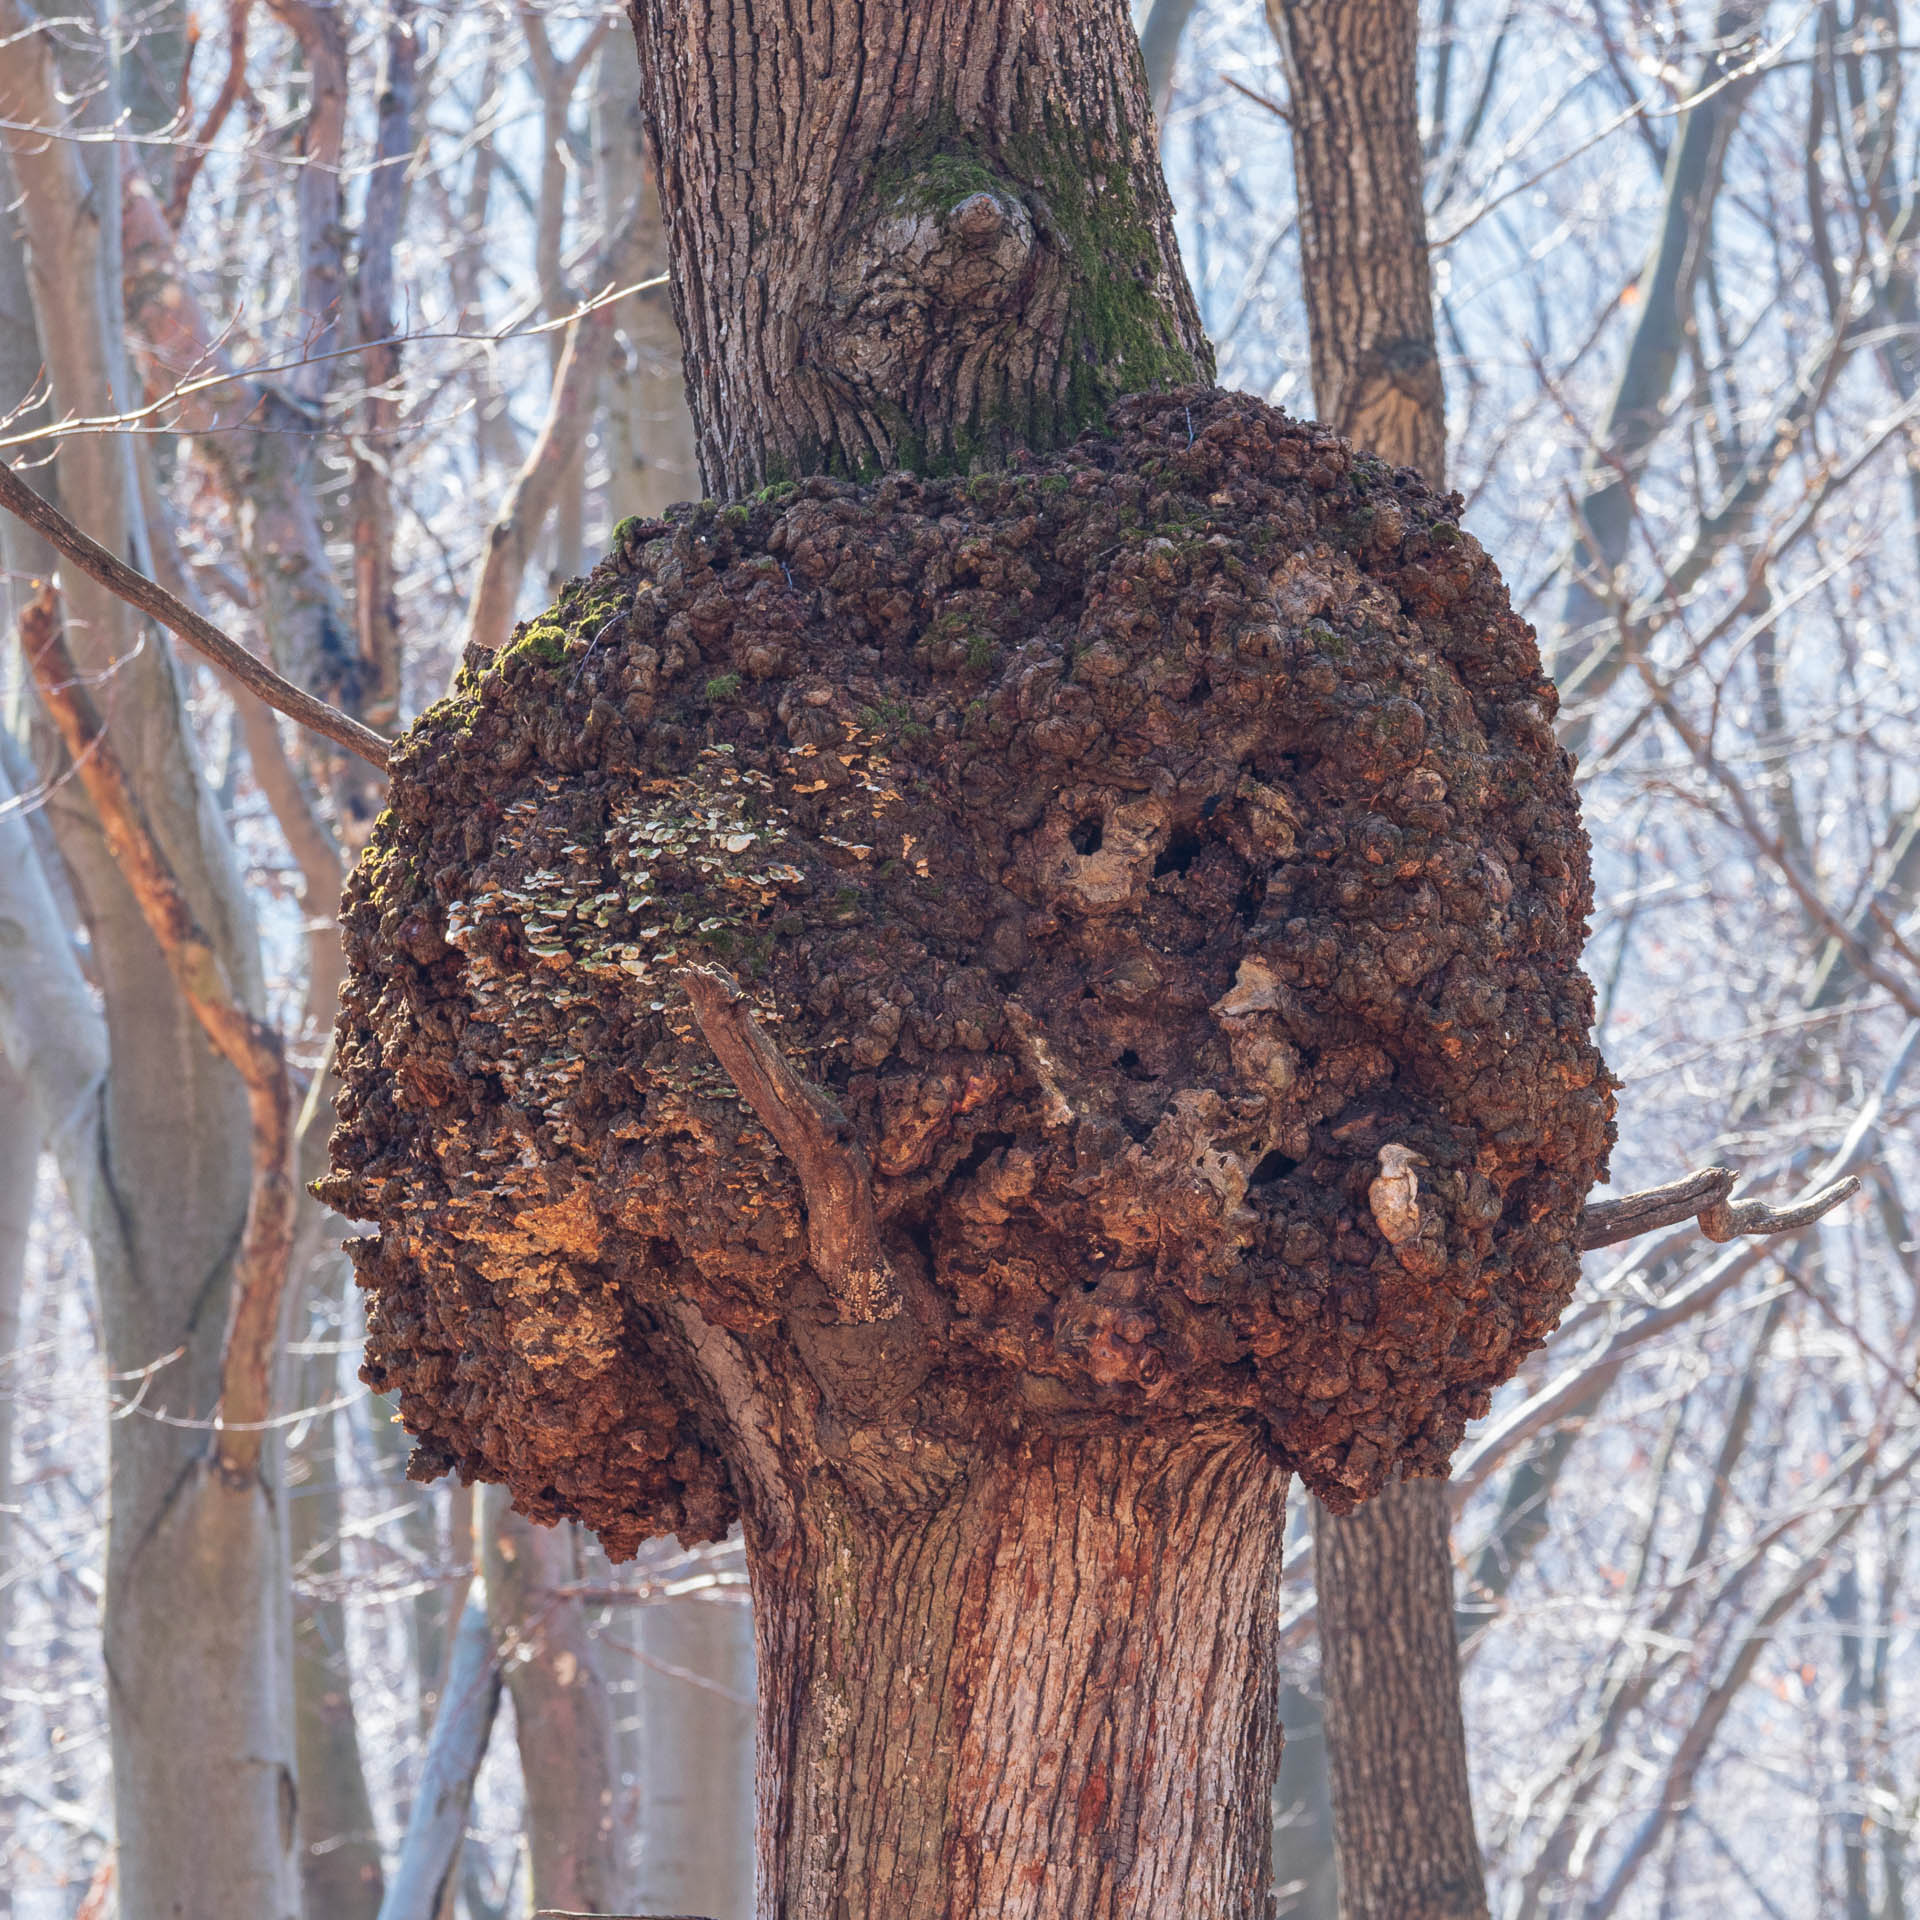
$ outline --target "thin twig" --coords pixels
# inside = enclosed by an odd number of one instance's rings
[[[1788,1207],[1776,1208],[1756,1200],[1730,1201],[1736,1175],[1725,1168],[1709,1168],[1672,1183],[1612,1200],[1589,1203],[1581,1219],[1581,1250],[1595,1250],[1696,1217],[1705,1236],[1716,1242],[1795,1231],[1808,1226],[1859,1190],[1859,1178],[1851,1175],[1824,1186]]]
[[[0,504],[34,529],[79,569],[124,602],[144,612],[276,710],[382,770],[387,770],[391,743],[371,729],[287,681],[210,622],[96,542],[26,484],[10,466],[0,460]]]
[[[810,1261],[848,1320],[872,1321],[891,1317],[901,1305],[892,1267],[880,1243],[867,1161],[857,1143],[847,1136],[846,1122],[821,1093],[804,1083],[761,1030],[738,983],[724,969],[695,966],[680,975],[702,1035],[743,1098],[795,1168],[805,1195]]]

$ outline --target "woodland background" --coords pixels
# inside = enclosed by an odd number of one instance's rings
[[[1477,1809],[1496,1914],[1902,1917],[1920,1907],[1920,1550],[1910,1469],[1918,1458],[1920,913],[1920,110],[1898,1],[1439,0],[1423,18],[1426,190],[1449,417],[1449,475],[1561,680],[1599,879],[1589,964],[1623,1101],[1618,1191],[1716,1160],[1777,1186],[1854,1165],[1867,1190],[1811,1234],[1720,1250],[1684,1233],[1594,1256],[1561,1333],[1502,1395],[1455,1465],[1459,1619]],[[48,8],[0,0],[0,455],[40,478],[57,443],[65,508],[94,529],[143,526],[157,575],[324,696],[389,725],[437,698],[468,639],[492,643],[603,549],[615,521],[697,493],[625,20],[591,6],[234,0]],[[289,1532],[197,1576],[293,1610],[302,1861],[311,1915],[372,1917],[394,1873],[435,1714],[492,1705],[449,1692],[453,1629],[472,1607],[507,1681],[469,1817],[457,1898],[469,1920],[522,1913],[588,1867],[632,1905],[740,1920],[750,1909],[752,1634],[738,1550],[655,1547],[615,1570],[584,1540],[530,1530],[490,1495],[404,1481],[405,1437],[355,1378],[358,1314],[332,1221],[307,1208],[272,1432],[290,1487]],[[102,1617],[109,1503],[143,1500],[140,1461],[194,1437],[196,1327],[141,1322],[108,1231],[162,1231],[168,1140],[202,1125],[192,1091],[107,1043],[96,988],[114,964],[81,934],[60,848],[60,801],[11,645],[0,850],[0,1915],[106,1917],[119,1899]],[[1311,410],[1285,82],[1261,0],[1158,0],[1141,23],[1186,258],[1226,385]],[[339,877],[368,825],[369,792],[189,661],[183,735],[154,743],[134,643],[93,695],[156,766],[190,753],[256,919],[261,985],[300,1085],[323,1081]],[[1289,1753],[1275,1806],[1282,1913],[1333,1913],[1305,1521],[1288,1575]],[[117,1648],[211,1698],[255,1683],[165,1624]],[[152,1164],[121,1152],[101,1193],[100,1114],[152,1131]],[[46,557],[9,524],[0,554],[16,613]],[[58,321],[29,273],[58,258]]]

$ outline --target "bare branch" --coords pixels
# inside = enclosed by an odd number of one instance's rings
[[[90,538],[30,487],[4,462],[0,462],[0,504],[34,529],[84,573],[131,606],[145,612],[276,710],[384,771],[391,743],[370,729],[283,679],[255,656],[172,595]]]
[[[846,1136],[846,1123],[826,1098],[801,1080],[759,1027],[737,982],[722,968],[692,967],[680,976],[703,1037],[743,1098],[797,1170],[806,1200],[810,1260],[847,1319],[863,1322],[889,1318],[899,1310],[900,1299],[891,1264],[880,1244],[867,1162],[859,1146]]]
[[[1581,1249],[1592,1251],[1696,1217],[1706,1238],[1721,1243],[1741,1237],[1796,1231],[1811,1224],[1859,1190],[1860,1180],[1851,1175],[1822,1187],[1788,1207],[1776,1208],[1756,1200],[1730,1201],[1736,1175],[1726,1168],[1708,1168],[1667,1185],[1588,1205],[1581,1216]]]
[[[486,1752],[501,1693],[502,1668],[481,1597],[468,1600],[457,1631],[399,1858],[379,1908],[380,1920],[433,1920],[463,1842],[475,1779]]]
[[[228,62],[222,85],[194,140],[181,144],[181,156],[165,213],[168,226],[177,232],[183,222],[194,184],[233,106],[245,90],[249,19],[253,0],[230,0]]]
[[[1636,1353],[1667,1333],[1705,1312],[1767,1256],[1764,1248],[1747,1244],[1714,1256],[1699,1273],[1635,1320],[1617,1329],[1596,1351],[1488,1422],[1474,1441],[1457,1456],[1451,1480],[1456,1509],[1486,1480],[1503,1457],[1583,1407],[1594,1404]],[[1798,1205],[1802,1206],[1865,1162],[1877,1139],[1881,1120],[1920,1048],[1920,1019],[1910,1023],[1875,1092],[1859,1106],[1841,1141],[1818,1170],[1817,1183]]]
[[[214,943],[199,925],[107,734],[66,641],[54,590],[44,586],[20,617],[21,642],[43,700],[57,725],[113,855],[184,998],[214,1049],[237,1071],[246,1087],[251,1124],[253,1168],[247,1218],[233,1272],[232,1297],[221,1367],[221,1423],[214,1442],[217,1467],[229,1484],[244,1485],[257,1474],[271,1400],[281,1298],[286,1281],[294,1229],[295,1191],[291,1168],[291,1092],[278,1033],[240,1002]]]

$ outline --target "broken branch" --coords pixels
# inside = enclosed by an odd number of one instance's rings
[[[9,465],[0,460],[0,504],[37,531],[78,568],[117,597],[151,617],[270,706],[354,755],[386,771],[391,743],[381,735],[286,680],[195,611],[92,539],[25,483]]]
[[[1581,1249],[1592,1251],[1696,1217],[1704,1235],[1715,1242],[1796,1231],[1810,1225],[1859,1190],[1860,1179],[1850,1175],[1822,1187],[1795,1204],[1776,1208],[1758,1200],[1729,1200],[1737,1176],[1726,1168],[1708,1168],[1667,1185],[1587,1205],[1581,1220]]]
[[[56,723],[112,853],[184,998],[215,1050],[238,1072],[246,1088],[251,1124],[252,1164],[248,1211],[233,1272],[231,1305],[222,1356],[220,1418],[215,1437],[215,1463],[222,1478],[234,1485],[248,1484],[258,1470],[271,1403],[280,1307],[293,1241],[295,1192],[291,1169],[292,1099],[279,1034],[240,1002],[218,948],[200,926],[133,789],[67,645],[54,590],[45,584],[20,617],[22,647],[46,707]]]
[[[867,1160],[858,1145],[846,1136],[846,1123],[825,1097],[802,1081],[760,1028],[738,983],[722,968],[690,967],[680,977],[702,1035],[737,1090],[795,1168],[800,1180],[807,1212],[809,1259],[848,1320],[869,1321],[890,1318],[901,1306],[892,1266],[880,1244]]]

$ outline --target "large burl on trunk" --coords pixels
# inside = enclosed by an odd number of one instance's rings
[[[354,1249],[372,1298],[368,1379],[399,1390],[422,1470],[505,1480],[536,1517],[582,1516],[621,1554],[658,1529],[706,1538],[744,1517],[761,1605],[764,1912],[789,1916],[1130,1913],[1257,1913],[1273,1731],[1268,1635],[1287,1470],[1344,1508],[1404,1463],[1441,1472],[1465,1422],[1551,1327],[1574,1282],[1578,1213],[1603,1163],[1612,1106],[1578,962],[1588,859],[1532,638],[1447,498],[1250,399],[1194,390],[1120,403],[1105,436],[968,479],[807,482],[625,528],[618,552],[420,722],[397,755],[391,807],[350,889],[334,1203],[381,1226]]]
[[[1267,1797],[1276,1762],[1275,1591],[1288,1474],[1348,1507],[1400,1466],[1439,1473],[1468,1419],[1552,1325],[1573,1284],[1579,1211],[1606,1158],[1612,1088],[1587,1038],[1587,853],[1533,640],[1448,497],[1250,399],[1217,393],[1174,243],[1121,0],[825,0],[806,10],[646,0],[635,11],[703,465],[723,499],[619,530],[611,557],[498,657],[477,657],[395,753],[392,803],[349,890],[333,1203],[380,1228],[354,1250],[371,1298],[367,1379],[399,1391],[420,1471],[502,1480],[535,1518],[582,1517],[620,1555],[654,1531],[709,1538],[742,1519],[755,1583],[760,1670],[759,1877],[762,1920],[1250,1920],[1267,1908]]]

